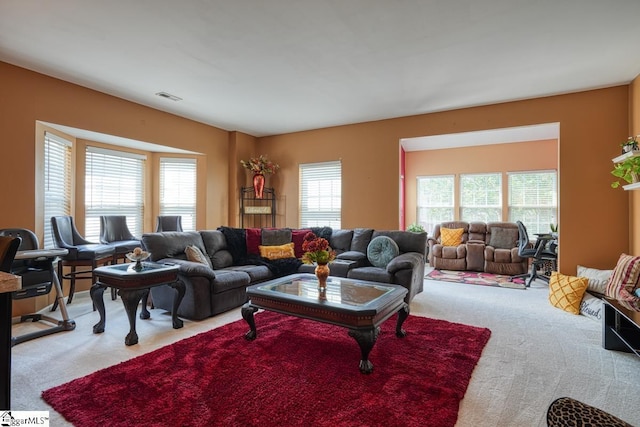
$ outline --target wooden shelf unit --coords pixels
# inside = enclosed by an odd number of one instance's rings
[[[241,187],[240,198],[240,224],[241,228],[249,228],[276,227],[276,196],[273,188],[265,187],[263,191],[263,198],[256,198],[254,187]]]

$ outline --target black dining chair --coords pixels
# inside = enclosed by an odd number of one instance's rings
[[[183,231],[182,224],[182,216],[158,216],[157,219],[156,232],[175,231]]]
[[[95,283],[96,279],[93,271],[98,265],[111,263],[115,252],[114,247],[107,245],[91,242],[85,239],[78,231],[75,227],[72,216],[52,216],[51,221],[53,240],[57,247],[66,249],[69,251],[67,255],[63,256],[58,263],[58,275],[63,285],[65,280],[70,280],[70,289],[67,304],[71,303],[75,292],[76,280],[81,279],[91,279],[92,283]],[[69,267],[71,272],[64,274],[64,267]],[[52,311],[57,308],[57,299],[52,308]],[[82,270],[77,270],[77,267],[89,267]]]
[[[127,253],[131,252],[137,247],[141,247],[141,241],[133,235],[128,228],[126,215],[107,215],[100,217],[100,243],[114,247],[113,264],[118,263],[120,259],[125,259]]]

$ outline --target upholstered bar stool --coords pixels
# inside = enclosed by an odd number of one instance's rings
[[[120,259],[125,259],[127,253],[131,252],[137,247],[141,246],[140,240],[133,236],[127,225],[126,216],[121,215],[100,216],[101,231],[100,232],[100,242],[113,247],[115,251],[113,257],[113,264],[118,263]]]
[[[57,247],[67,249],[69,252],[66,256],[62,257],[58,263],[58,274],[63,287],[65,279],[70,281],[70,288],[67,303],[71,303],[75,291],[76,279],[91,279],[92,283],[95,283],[95,276],[92,270],[100,264],[108,264],[112,261],[115,251],[112,246],[90,242],[80,235],[75,226],[71,216],[53,216],[51,220],[53,239]],[[67,274],[63,274],[64,267],[69,267],[71,271]],[[76,267],[88,267],[88,269],[78,271]],[[52,308],[53,312],[57,307],[57,299]]]
[[[181,219],[182,221],[182,216],[158,216],[157,221],[156,232],[177,231],[183,231],[182,224]]]

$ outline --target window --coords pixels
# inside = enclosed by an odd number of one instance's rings
[[[53,241],[50,218],[53,216],[62,216],[71,215],[71,194],[72,178],[71,171],[72,143],[65,139],[45,131],[44,150],[44,208],[43,212],[44,224],[44,248],[51,248],[56,246]]]
[[[184,230],[188,231],[196,229],[196,178],[197,166],[196,159],[180,158],[160,158],[160,203],[160,215],[178,215],[182,217],[182,225]]]
[[[95,147],[87,147],[86,158],[86,177],[85,192],[86,218],[85,239],[96,242],[100,240],[100,215],[126,215],[128,228],[134,236],[141,236],[143,229],[144,197],[144,171],[146,156],[125,152],[109,150]]]
[[[341,225],[341,161],[300,165],[300,227],[328,226],[339,229]]]
[[[531,171],[529,172],[513,172],[508,174],[509,188],[509,221],[514,222],[520,220],[526,225],[529,236],[536,233],[549,233],[551,224],[557,224],[557,171]]]
[[[417,222],[423,226],[428,234],[432,234],[436,224],[447,221],[454,221],[454,175],[440,176],[417,177]]]
[[[460,217],[462,221],[479,221],[483,222],[502,221],[502,173],[488,173],[486,174],[465,174],[460,176]]]

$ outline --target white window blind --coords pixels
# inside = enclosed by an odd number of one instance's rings
[[[508,174],[509,188],[509,221],[522,221],[527,228],[528,234],[543,233],[550,233],[550,224],[557,224],[557,171],[530,171],[528,172],[513,172]]]
[[[454,175],[445,175],[441,176],[417,177],[417,222],[422,225],[427,233],[432,234],[435,225],[442,222],[454,220]]]
[[[300,165],[299,169],[300,173],[300,227],[306,227],[327,226],[338,229],[341,227],[341,161],[328,162]]]
[[[128,228],[134,236],[141,236],[143,229],[144,199],[144,172],[146,156],[130,153],[88,146],[86,154],[86,179],[85,190],[86,220],[85,239],[98,243],[100,232],[100,215],[126,215]]]
[[[196,212],[197,164],[196,159],[180,158],[160,158],[160,215],[178,215],[182,217],[182,226],[185,231],[195,230],[196,222]]]
[[[43,212],[44,228],[44,237],[43,248],[51,248],[56,246],[53,240],[50,217],[55,216],[62,216],[71,215],[71,195],[72,177],[71,172],[72,142],[45,131],[44,150],[44,208]]]
[[[463,221],[479,221],[483,222],[502,221],[502,173],[487,173],[485,174],[464,174],[460,176],[460,219]]]

